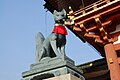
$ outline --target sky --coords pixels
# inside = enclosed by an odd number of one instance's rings
[[[22,72],[30,70],[30,66],[31,64],[35,64],[36,56],[35,57],[36,47],[35,36],[37,32],[41,32],[46,37],[50,34],[53,28],[54,24],[54,20],[52,14],[48,11],[47,13],[47,9],[44,9],[43,5],[45,4],[44,0],[0,0],[0,79],[3,80],[20,80],[22,77]],[[99,54],[92,46],[88,45],[88,43],[84,43],[78,38],[69,30],[67,28],[68,33],[67,38],[66,51],[66,55],[70,58],[75,61],[76,65],[82,64],[88,62],[101,58],[101,57]]]

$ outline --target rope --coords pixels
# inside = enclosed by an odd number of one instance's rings
[[[45,36],[47,36],[47,12],[45,10]]]
[[[84,1],[82,0],[82,5],[84,8]]]

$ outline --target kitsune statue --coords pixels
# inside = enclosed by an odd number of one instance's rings
[[[51,34],[45,39],[43,35],[41,34],[43,33],[38,32],[36,36],[36,53],[37,57],[36,55],[37,58],[36,59],[38,64],[43,58],[49,57],[51,58],[55,57],[59,57],[63,55],[65,55],[65,49],[66,39],[67,31],[64,25],[64,23],[66,16],[66,12],[63,8],[63,10],[59,12],[55,10],[54,10],[53,14],[55,22],[54,28]],[[59,47],[59,51],[58,49]]]

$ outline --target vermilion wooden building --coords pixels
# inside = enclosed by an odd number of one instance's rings
[[[55,10],[62,10],[63,8],[67,11],[68,17],[71,21],[72,22],[67,22],[65,23],[68,28],[78,37],[84,42],[86,42],[86,41],[94,47],[104,58],[104,59],[97,60],[92,62],[87,63],[77,66],[79,67],[84,71],[84,75],[86,79],[87,80],[120,80],[120,40],[120,1],[118,0],[43,0],[46,2],[44,6],[52,13]]]

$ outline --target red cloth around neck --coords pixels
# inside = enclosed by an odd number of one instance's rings
[[[68,34],[66,29],[65,26],[60,25],[56,25],[58,26],[55,26],[52,32],[54,33],[67,35]]]

